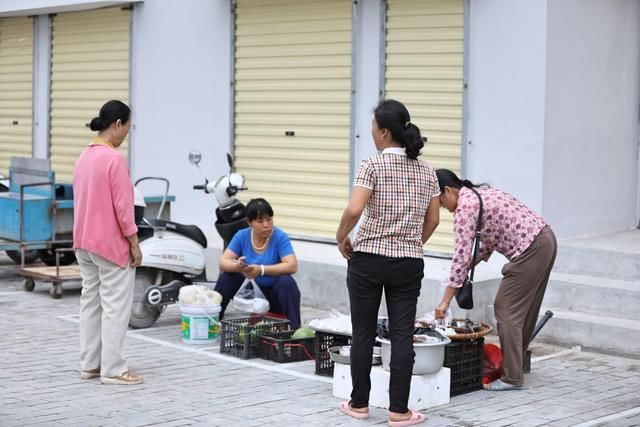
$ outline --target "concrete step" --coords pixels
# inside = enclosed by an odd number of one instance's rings
[[[542,305],[558,308],[565,311],[597,315],[605,313],[624,319],[640,320],[640,281],[634,281],[614,280],[601,277],[561,273],[553,272]]]
[[[548,310],[553,311],[554,316],[543,328],[535,339],[552,344],[567,346],[579,345],[588,350],[610,354],[615,354],[640,359],[640,321],[626,319],[604,315],[597,315],[565,311],[552,307],[542,307],[541,314]]]
[[[554,268],[555,272],[603,277],[614,279],[640,282],[640,229],[583,238],[570,239],[559,242],[558,252]]]

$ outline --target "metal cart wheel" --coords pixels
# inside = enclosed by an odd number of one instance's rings
[[[53,284],[52,288],[50,290],[50,294],[52,298],[57,299],[61,299],[63,295],[63,289],[61,284]]]
[[[23,289],[28,292],[32,292],[35,288],[35,282],[33,278],[25,278],[23,282]]]

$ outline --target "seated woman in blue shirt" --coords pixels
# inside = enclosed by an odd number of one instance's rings
[[[249,227],[238,231],[232,239],[219,261],[220,273],[215,289],[223,296],[222,304],[221,319],[229,302],[241,286],[245,278],[254,279],[269,301],[271,312],[284,314],[294,329],[300,327],[300,292],[295,281],[291,275],[297,272],[297,260],[287,234],[273,225],[273,209],[265,199],[258,198],[250,200],[246,207],[246,211]]]

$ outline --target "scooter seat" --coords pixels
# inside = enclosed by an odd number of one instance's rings
[[[169,230],[182,235],[191,239],[195,241],[201,245],[206,248],[207,246],[207,240],[204,234],[198,226],[192,225],[184,225],[180,224],[170,221],[158,219],[148,219],[149,224],[155,227],[163,227]]]

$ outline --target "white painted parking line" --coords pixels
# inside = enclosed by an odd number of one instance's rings
[[[574,427],[586,427],[595,426],[599,424],[606,423],[612,421],[617,420],[638,414],[640,414],[640,406],[634,408],[606,416],[588,421],[580,424],[575,425]]]
[[[241,359],[235,357],[207,351],[204,349],[191,347],[172,343],[154,338],[148,337],[138,333],[130,333],[129,336],[133,338],[152,343],[165,347],[172,348],[191,353],[205,356],[213,359],[224,360],[224,361],[268,371],[275,372],[320,382],[333,383],[332,379],[290,370],[284,367],[269,365],[264,364]]]
[[[267,371],[281,373],[287,375],[310,380],[332,384],[333,382],[331,378],[314,375],[295,371],[283,366],[274,366],[242,359],[213,352],[211,348],[201,347],[196,348],[191,346],[176,344],[156,338],[153,338],[145,335],[139,330],[129,330],[126,335],[131,338],[155,344],[167,348],[171,348],[192,354],[196,354],[213,359],[223,360],[223,361]],[[59,319],[78,324],[79,320],[77,315],[67,315],[63,316],[58,316]]]
[[[304,362],[288,364],[285,366],[273,366],[241,359],[231,356],[218,353],[216,348],[208,346],[195,348],[190,346],[172,343],[161,339],[151,337],[144,335],[144,330],[128,330],[126,335],[132,338],[148,342],[165,347],[174,349],[215,359],[223,360],[228,362],[273,372],[277,372],[297,377],[308,379],[319,382],[332,383],[332,379],[330,378],[298,372],[292,369],[301,366]],[[547,355],[538,357],[533,357],[530,362],[535,363],[550,359],[564,356],[576,353],[581,351],[581,346],[574,346],[572,348]],[[64,315],[57,318],[77,324],[79,321],[78,315]],[[173,329],[177,327],[172,325],[167,326],[157,327],[148,330],[153,331]]]
[[[559,357],[581,352],[581,347],[579,346],[574,346],[572,348],[543,356],[536,357],[532,357],[531,362],[531,363],[535,363],[546,360]]]

